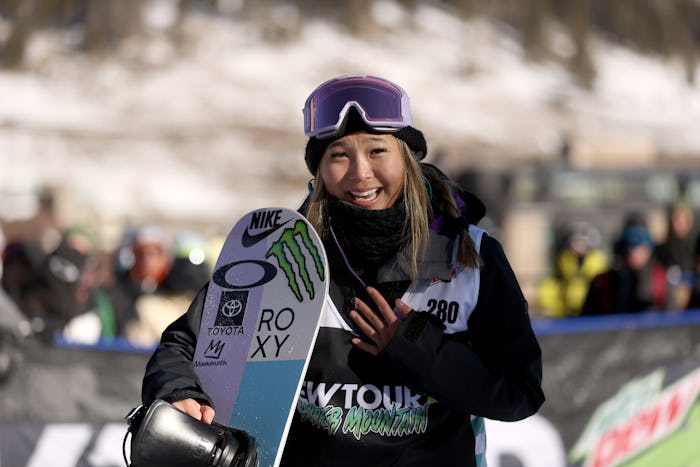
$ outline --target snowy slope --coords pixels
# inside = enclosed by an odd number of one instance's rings
[[[221,224],[228,227],[237,216],[251,208],[269,205],[296,206],[302,198],[308,176],[303,161],[304,144],[301,108],[308,93],[321,81],[340,73],[363,72],[381,75],[400,83],[411,96],[415,125],[424,131],[433,155],[440,153],[444,169],[453,173],[466,166],[499,168],[557,159],[562,137],[578,140],[619,143],[645,155],[643,161],[676,160],[685,165],[700,162],[700,136],[691,126],[700,116],[700,87],[685,84],[680,64],[645,56],[597,40],[592,46],[599,74],[593,91],[583,91],[563,68],[553,63],[524,62],[521,47],[507,28],[480,20],[464,21],[434,7],[419,7],[414,17],[387,1],[376,3],[374,12],[381,27],[365,38],[352,37],[321,22],[306,22],[298,37],[276,44],[262,39],[259,24],[200,16],[189,17],[184,28],[189,41],[179,50],[157,33],[124,46],[115,56],[94,58],[65,53],[64,38],[47,32],[33,42],[27,72],[0,71],[0,218],[21,217],[31,212],[27,194],[41,184],[56,186],[65,201],[67,219],[117,225],[127,221],[158,220],[195,225]],[[552,39],[563,58],[572,51],[566,37],[552,28]]]

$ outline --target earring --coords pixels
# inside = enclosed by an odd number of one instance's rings
[[[312,194],[314,189],[314,186],[315,178],[313,178],[308,181],[307,187],[309,194]]]

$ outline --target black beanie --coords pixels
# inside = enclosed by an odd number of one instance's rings
[[[375,134],[390,134],[404,141],[413,151],[417,160],[421,160],[427,155],[427,144],[422,132],[410,126],[404,127],[394,132],[378,131],[374,129],[365,122],[355,108],[351,107],[348,111],[345,121],[340,130],[334,135],[330,137],[322,139],[311,137],[307,143],[305,154],[305,161],[308,169],[315,177],[320,160],[326,148],[334,141],[346,135],[362,131]]]

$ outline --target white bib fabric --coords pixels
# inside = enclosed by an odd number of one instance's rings
[[[402,297],[402,300],[418,312],[429,312],[437,316],[446,326],[445,333],[449,334],[464,331],[468,328],[467,322],[476,305],[479,296],[480,280],[480,271],[476,268],[459,267],[452,270],[452,279],[447,281],[438,279],[414,281]],[[343,318],[331,298],[327,296],[321,319],[321,326],[325,327],[338,328],[351,331],[352,329]],[[485,231],[475,226],[471,225],[468,230],[478,253],[480,250],[481,240]],[[457,255],[455,250],[453,257]]]

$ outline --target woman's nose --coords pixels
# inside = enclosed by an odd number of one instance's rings
[[[372,170],[371,163],[369,160],[369,158],[363,155],[358,155],[352,159],[350,170],[353,177],[359,179],[363,179],[368,178],[372,176]]]

